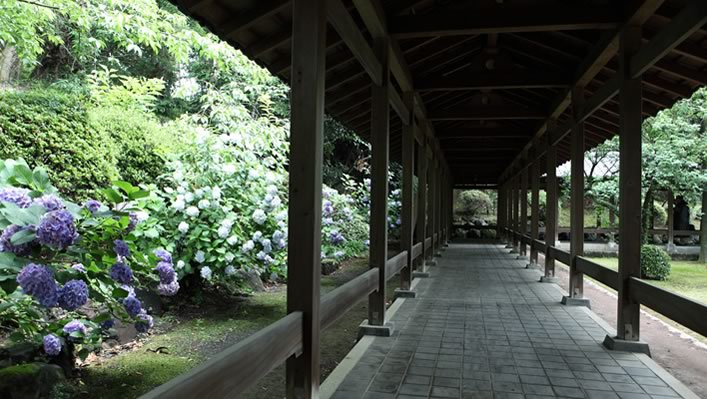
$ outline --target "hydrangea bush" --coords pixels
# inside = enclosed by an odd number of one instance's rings
[[[33,343],[42,347],[47,356],[56,356],[65,351],[72,357],[75,346],[82,357],[98,347],[115,319],[134,323],[138,331],[145,332],[154,324],[134,292],[136,288],[155,288],[165,295],[173,295],[179,288],[169,254],[163,250],[147,253],[140,252],[136,246],[134,230],[147,216],[139,204],[149,193],[124,182],[115,182],[115,186],[104,190],[105,201],[90,200],[82,204],[76,204],[60,197],[49,181],[46,170],[39,168],[31,170],[24,161],[7,160],[0,162],[0,287],[0,323],[13,331],[10,337],[16,341]]]
[[[322,195],[322,258],[340,260],[357,255],[366,250],[368,237],[367,208],[363,208],[357,205],[356,200],[351,196],[325,186]]]

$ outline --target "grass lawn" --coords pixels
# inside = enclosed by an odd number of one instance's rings
[[[667,280],[663,281],[645,280],[664,289],[672,291],[697,301],[707,304],[707,266],[700,264],[695,261],[687,261],[673,260],[671,263],[671,273]],[[618,271],[618,258],[592,258],[591,260],[599,264]]]
[[[219,352],[284,316],[286,311],[286,287],[282,286],[269,292],[257,293],[247,299],[238,299],[215,306],[194,307],[193,312],[168,313],[159,321],[157,331],[162,326],[162,331],[151,335],[142,346],[86,368],[78,385],[82,394],[78,397],[110,399],[123,399],[134,398],[190,369]],[[321,348],[322,352],[321,367],[322,380],[336,367],[356,342],[358,324],[367,317],[367,301],[363,300],[333,325],[322,333]],[[285,385],[284,367],[278,367],[254,386],[242,397],[248,399],[284,397]],[[322,276],[321,295],[327,293],[367,270],[367,259],[353,259],[332,275]],[[389,279],[388,296],[392,297],[394,288],[399,285],[399,277]]]

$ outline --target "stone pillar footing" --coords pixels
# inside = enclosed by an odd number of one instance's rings
[[[516,254],[520,252],[515,248],[512,248],[510,252],[508,253],[512,254]]]
[[[506,244],[505,247],[507,249],[511,249],[514,247],[510,244]]]
[[[589,298],[574,298],[567,296],[563,296],[561,302],[563,305],[572,306],[583,306],[588,308],[591,309],[591,302]]]
[[[430,273],[426,271],[413,271],[413,278],[428,278],[430,275]]]
[[[434,259],[432,259],[428,261],[425,263],[429,266],[435,266],[437,265],[437,261]]]
[[[538,266],[536,263],[532,262],[531,262],[527,264],[526,265],[525,269],[530,269],[534,268]]]
[[[416,291],[415,291],[408,289],[396,288],[394,291],[394,297],[397,298],[415,298],[416,296]]]
[[[433,255],[436,257],[442,257],[442,256],[441,252],[438,252]]]
[[[527,257],[523,255],[519,255],[515,258],[518,260],[522,260],[527,259]]]
[[[369,325],[367,319],[360,324],[358,334],[359,338],[368,335],[372,336],[389,337],[393,335],[394,329],[394,324],[386,321],[384,325]]]
[[[443,246],[444,248],[448,248],[449,247],[449,243],[444,243]]]
[[[668,243],[666,246],[666,251],[670,254],[672,254],[676,252],[676,245],[673,243]]]
[[[603,346],[610,350],[621,351],[625,352],[642,353],[651,356],[649,345],[643,341],[631,341],[620,339],[618,337],[607,335],[603,342]]]
[[[539,282],[546,283],[558,283],[558,278],[554,276],[541,276]]]

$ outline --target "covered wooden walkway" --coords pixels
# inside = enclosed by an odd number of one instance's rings
[[[602,344],[606,335],[616,333],[587,308],[563,306],[558,299],[564,294],[558,285],[537,282],[542,274],[536,269],[525,269],[525,263],[500,245],[492,244],[451,244],[431,270],[431,276],[416,285],[417,297],[403,299],[390,319],[396,330],[392,337],[378,337],[362,341],[354,351],[355,360],[345,361],[340,367],[345,368],[323,383],[323,398],[341,399],[502,398],[639,398],[697,397],[645,355],[607,350]]]

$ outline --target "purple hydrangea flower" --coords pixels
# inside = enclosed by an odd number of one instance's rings
[[[111,268],[110,274],[113,279],[118,282],[122,284],[130,284],[132,280],[133,276],[132,271],[129,266],[122,262],[116,262]]]
[[[168,284],[176,280],[176,274],[171,263],[165,262],[159,262],[155,269],[158,273],[160,277],[161,284]]]
[[[22,188],[11,187],[7,187],[0,190],[0,201],[5,202],[12,203],[16,205],[21,208],[28,208],[32,203],[32,199],[29,195],[29,190]]]
[[[107,330],[113,327],[115,323],[114,319],[109,319],[100,323],[100,327],[105,330]]]
[[[50,195],[45,195],[41,197],[34,199],[33,204],[42,206],[48,211],[53,211],[65,208],[63,200],[58,197],[54,195],[48,194]]]
[[[60,338],[53,334],[49,334],[43,337],[43,345],[45,353],[50,356],[57,356],[61,351],[62,347]]]
[[[88,331],[85,325],[81,321],[77,320],[73,320],[63,326],[63,332],[69,336],[69,340],[73,341],[77,341],[80,339],[75,337],[71,337],[71,333],[79,333],[83,335],[86,335]]]
[[[76,263],[71,266],[71,270],[72,269],[81,273],[85,273],[86,271],[84,266],[80,263]]]
[[[58,302],[63,309],[70,311],[77,309],[87,303],[88,299],[88,287],[84,281],[75,279],[67,282],[61,290]]]
[[[140,313],[141,309],[141,301],[134,296],[127,296],[123,301],[123,305],[128,314],[132,317],[136,317]]]
[[[345,239],[343,235],[338,231],[332,231],[330,235],[330,242],[335,245],[338,244],[342,243]]]
[[[37,238],[40,243],[56,249],[64,249],[73,244],[77,237],[77,234],[73,216],[66,210],[49,211],[43,216],[37,229]]]
[[[134,325],[137,331],[141,333],[147,333],[154,325],[154,321],[151,315],[148,315],[144,310],[138,314],[136,318],[137,319]]]
[[[158,249],[153,252],[155,256],[163,262],[172,263],[172,255],[167,251],[163,249]]]
[[[175,296],[178,291],[180,287],[179,283],[176,279],[171,282],[172,283],[166,284],[163,283],[158,285],[158,291],[160,295],[167,296]]]
[[[323,204],[323,212],[325,217],[328,217],[332,215],[334,211],[334,209],[331,201],[327,200],[325,200]]]
[[[28,227],[24,227],[16,225],[10,225],[4,229],[0,235],[0,252],[8,252],[13,253],[20,256],[25,255],[30,251],[32,246],[33,246],[33,242],[26,243],[17,245],[12,244],[11,239],[13,235],[23,230],[34,228],[29,226]]]
[[[59,293],[59,289],[53,277],[52,271],[47,266],[30,263],[22,268],[16,279],[24,293],[32,296],[39,301],[39,303],[46,307],[51,307],[57,304]]]
[[[130,212],[128,216],[129,218],[129,223],[127,227],[127,231],[130,232],[134,230],[139,222],[139,218],[136,212]]]
[[[94,214],[98,211],[102,204],[98,201],[93,199],[90,199],[85,202],[83,206],[93,214]]]
[[[114,250],[117,255],[123,258],[126,258],[130,256],[130,251],[128,246],[126,242],[122,240],[118,239],[114,241]]]

